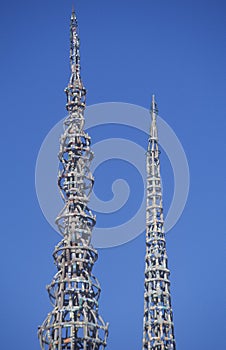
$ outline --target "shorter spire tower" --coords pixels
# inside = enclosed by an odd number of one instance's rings
[[[60,140],[58,185],[64,203],[64,207],[56,219],[56,223],[64,239],[56,246],[53,255],[58,271],[47,288],[53,308],[39,329],[38,333],[42,350],[105,350],[108,331],[108,326],[99,315],[98,302],[101,290],[99,282],[92,273],[92,268],[98,257],[98,252],[91,246],[92,230],[97,220],[89,208],[88,204],[94,181],[93,175],[90,171],[90,164],[93,158],[93,153],[90,147],[91,141],[90,137],[84,130],[84,115],[86,91],[81,80],[80,67],[79,39],[77,29],[77,21],[74,10],[72,11],[70,28],[71,38],[70,57],[71,75],[69,83],[65,90],[67,97],[66,107],[68,114],[64,122],[64,131]]]
[[[154,95],[153,94],[151,106],[151,124],[150,135],[148,143],[147,158],[147,196],[146,219],[146,245],[145,268],[145,282],[144,305],[143,343],[143,350],[175,350],[174,328],[173,321],[173,317],[171,305],[170,284],[169,278],[170,272],[168,268],[168,260],[166,252],[166,244],[164,230],[164,225],[161,182],[160,171],[160,166],[157,123],[158,110]]]

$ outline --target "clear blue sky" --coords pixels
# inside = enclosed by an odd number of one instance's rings
[[[189,163],[191,175],[191,186],[188,201],[181,219],[167,236],[167,244],[172,285],[172,298],[177,346],[178,350],[202,350],[223,349],[225,343],[223,327],[225,320],[223,310],[225,290],[225,229],[225,125],[225,18],[226,6],[224,0],[170,0],[107,0],[76,0],[76,9],[79,21],[81,42],[82,76],[88,91],[87,101],[89,105],[100,102],[117,101],[132,103],[145,107],[149,107],[151,92],[156,94],[161,115],[172,127],[183,144]],[[1,1],[0,9],[1,61],[0,69],[1,89],[1,256],[0,323],[1,349],[38,350],[37,329],[51,308],[45,288],[56,271],[51,255],[59,237],[45,220],[37,202],[34,183],[35,162],[41,144],[46,134],[65,114],[65,96],[63,90],[69,78],[68,54],[69,50],[69,23],[71,8],[71,0]],[[143,302],[144,234],[130,243],[116,248],[99,250],[99,259],[94,271],[102,286],[100,305],[101,315],[110,323],[109,350],[141,349]],[[163,180],[167,181],[167,174],[162,165]],[[164,192],[173,194],[165,185]]]

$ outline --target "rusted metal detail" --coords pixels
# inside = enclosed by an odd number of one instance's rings
[[[151,125],[150,136],[148,144],[147,157],[147,196],[146,219],[146,245],[145,268],[145,282],[144,305],[143,343],[143,350],[176,350],[175,342],[173,318],[171,303],[170,286],[169,276],[170,274],[168,267],[168,260],[166,252],[166,244],[163,224],[164,225],[161,183],[160,170],[160,166],[158,140],[158,135],[156,121],[158,112],[154,94],[152,98],[151,113],[152,120]]]
[[[105,324],[98,311],[98,301],[101,290],[98,280],[93,276],[92,271],[93,266],[98,257],[98,253],[91,245],[92,230],[96,222],[96,218],[88,206],[89,198],[92,191],[94,180],[89,167],[93,157],[93,153],[90,148],[91,138],[84,130],[84,115],[86,91],[81,80],[80,67],[79,40],[77,30],[77,20],[73,10],[71,17],[71,44],[70,55],[71,75],[69,83],[65,90],[67,97],[67,102],[66,106],[68,114],[64,122],[64,131],[60,140],[58,185],[65,205],[57,217],[56,222],[63,237],[62,241],[56,246],[53,255],[58,271],[47,288],[53,308],[39,329],[38,334],[42,350],[61,350],[65,349],[78,350],[98,350],[105,349],[108,333],[108,324]]]

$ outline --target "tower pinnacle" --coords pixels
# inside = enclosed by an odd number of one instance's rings
[[[158,134],[157,129],[156,120],[158,113],[157,103],[156,103],[155,99],[155,95],[152,95],[151,110],[150,109],[151,117],[151,123],[150,138],[153,140],[158,141]]]
[[[147,161],[147,192],[146,197],[147,201],[146,212],[146,244],[145,267],[145,281],[144,304],[143,342],[143,350],[175,350],[174,328],[171,304],[170,285],[169,277],[170,273],[168,266],[168,260],[166,252],[166,244],[164,230],[164,225],[161,182],[160,171],[160,164],[158,144],[157,124],[156,123],[158,112],[157,106],[154,95],[152,96],[151,111],[152,120],[146,161]]]
[[[79,76],[80,78],[80,58],[79,45],[78,26],[76,15],[73,7],[72,9],[71,17],[70,32],[70,38],[71,42],[70,51],[70,59],[71,71],[77,74],[77,78]]]
[[[68,86],[64,89],[67,96],[67,101],[66,108],[71,116],[79,113],[83,113],[85,108],[86,98],[86,90],[82,82],[81,76],[80,57],[80,42],[78,34],[78,27],[77,18],[73,7],[72,9],[70,27],[70,65],[71,73],[70,80]]]
[[[71,36],[70,60],[71,66],[71,75],[69,83],[65,90],[67,97],[66,107],[68,114],[64,121],[64,131],[60,139],[58,184],[64,204],[63,208],[56,219],[56,223],[63,238],[55,248],[53,255],[58,271],[47,288],[53,308],[39,329],[38,333],[42,350],[105,350],[108,331],[108,326],[99,315],[98,302],[101,290],[99,283],[92,273],[92,268],[98,257],[98,252],[91,246],[92,231],[97,219],[88,206],[89,199],[94,181],[90,168],[90,164],[93,158],[93,153],[90,147],[91,138],[84,130],[84,115],[86,91],[81,81],[80,72],[79,38],[77,32],[77,18],[72,9],[70,32]]]

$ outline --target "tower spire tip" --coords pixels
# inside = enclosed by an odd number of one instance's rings
[[[74,3],[72,3],[72,10],[71,15],[71,19],[75,19],[76,18],[75,9]]]
[[[151,123],[150,136],[152,140],[158,141],[158,133],[157,129],[156,120],[158,113],[157,102],[156,104],[155,96],[156,95],[152,94],[151,106],[150,110],[151,118]]]
[[[153,117],[153,114],[157,115],[158,113],[158,109],[157,104],[155,98],[155,94],[152,94],[151,109],[151,113]]]

